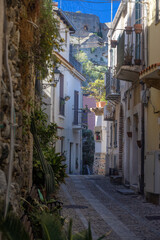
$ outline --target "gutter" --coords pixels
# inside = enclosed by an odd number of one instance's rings
[[[75,76],[81,81],[86,81],[85,77],[71,65],[67,60],[58,53],[57,52],[53,52],[54,55],[59,59],[61,64],[65,67],[71,72],[72,72],[74,76]]]

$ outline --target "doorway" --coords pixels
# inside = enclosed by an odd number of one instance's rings
[[[73,148],[73,143],[70,143],[70,148],[69,161],[69,174],[73,173],[72,172],[72,162]]]

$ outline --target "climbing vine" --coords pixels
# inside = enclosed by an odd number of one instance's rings
[[[67,165],[65,163],[65,158],[64,154],[56,153],[55,148],[55,142],[57,141],[58,137],[56,133],[57,133],[57,125],[54,123],[47,124],[48,116],[40,107],[36,108],[33,115],[36,127],[38,139],[39,139],[41,149],[43,153],[44,157],[48,164],[52,167],[54,174],[55,182],[55,186],[57,187],[62,183],[63,183],[66,176],[66,169]],[[44,187],[44,175],[41,164],[39,159],[39,155],[34,147],[33,162],[33,182],[38,186]]]

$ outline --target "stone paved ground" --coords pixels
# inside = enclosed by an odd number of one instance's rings
[[[111,184],[108,177],[98,176],[74,176],[72,175],[66,179],[66,184],[62,186],[59,193],[59,197],[64,204],[62,214],[66,219],[66,226],[71,217],[73,220],[73,232],[81,231],[88,226],[88,221],[91,222],[93,238],[96,239],[104,234],[107,236],[103,239],[110,240],[160,240],[160,219],[151,221],[146,218],[146,216],[160,216],[160,206],[157,206],[150,203],[146,203],[142,196],[133,194],[134,195],[123,195],[117,192],[118,189],[124,188],[123,186]]]

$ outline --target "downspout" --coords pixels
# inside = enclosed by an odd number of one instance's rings
[[[0,10],[0,112],[1,110],[1,103],[2,89],[1,84],[2,86],[2,67],[3,51],[3,36],[4,36],[3,32],[4,16],[4,0],[0,0],[0,7],[1,5]],[[0,231],[0,240],[1,240],[2,235]],[[0,132],[0,139],[1,137],[1,130]]]
[[[141,139],[142,143],[141,152],[141,169],[140,186],[140,192],[143,196],[144,194],[144,167],[145,149],[145,112],[144,103],[141,103],[141,115],[142,113],[141,120]],[[148,65],[148,47],[147,49],[148,43],[148,34],[147,27],[148,29],[147,13],[148,7],[146,2],[145,2],[143,7],[144,21],[144,31],[143,35],[144,39],[143,38],[144,46],[143,44],[144,50],[144,64],[146,68]],[[141,89],[143,92],[145,88],[144,83],[142,83]]]
[[[0,0],[0,7],[1,5],[0,10],[0,112],[1,110],[1,104],[2,88],[2,67],[3,51],[3,35],[4,37],[3,29],[4,25],[3,27],[4,21],[4,0]],[[0,132],[0,139],[1,137],[1,130]]]
[[[8,25],[6,13],[6,1],[4,7],[5,7],[4,11],[5,13],[4,18],[5,42],[5,52],[4,56],[5,62],[5,67],[7,71],[9,81],[10,95],[11,100],[10,117],[10,151],[9,160],[8,177],[7,188],[5,206],[5,212],[4,216],[6,217],[8,209],[8,207],[10,199],[10,190],[12,178],[12,173],[13,163],[14,153],[15,135],[15,117],[14,104],[13,85],[11,75],[11,73],[8,61],[8,48],[9,36],[7,36],[8,32]]]

